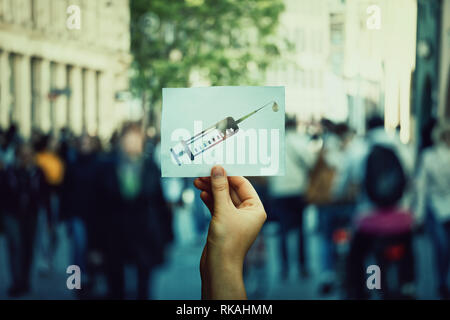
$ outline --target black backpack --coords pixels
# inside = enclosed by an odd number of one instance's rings
[[[369,198],[375,204],[380,207],[388,207],[397,203],[401,198],[404,192],[407,183],[405,173],[401,164],[396,154],[391,148],[378,145],[373,145],[369,154],[367,161],[365,179],[365,188]]]

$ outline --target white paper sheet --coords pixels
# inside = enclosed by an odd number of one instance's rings
[[[230,176],[264,176],[285,175],[285,148],[284,144],[285,122],[285,92],[284,87],[202,87],[200,88],[163,88],[163,98],[161,132],[161,164],[163,177],[193,177],[208,176],[212,167],[216,164],[222,165]]]

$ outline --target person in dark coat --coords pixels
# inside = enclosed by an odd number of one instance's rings
[[[3,198],[5,231],[9,252],[9,256],[12,284],[8,292],[9,296],[16,297],[26,294],[30,289],[30,276],[33,257],[33,245],[36,232],[38,209],[46,203],[49,194],[43,173],[34,163],[33,151],[30,145],[26,144],[22,144],[17,147],[16,154],[16,161],[15,165],[8,168],[4,173],[4,180],[5,184],[3,188],[4,194]]]
[[[85,290],[89,285],[89,274],[87,257],[89,245],[89,234],[88,229],[91,225],[90,220],[94,214],[95,190],[94,186],[96,167],[96,155],[93,149],[93,140],[89,135],[84,135],[79,138],[76,150],[73,146],[67,145],[66,154],[72,154],[72,160],[67,159],[64,180],[61,189],[61,219],[66,223],[71,240],[72,246],[72,256],[71,263],[79,266],[83,273],[82,281],[83,281],[82,289]]]
[[[171,227],[164,223],[170,213],[163,199],[159,169],[150,157],[146,157],[143,152],[144,140],[139,127],[131,125],[124,129],[120,139],[120,152],[112,154],[110,158],[99,165],[100,175],[98,179],[97,201],[99,206],[97,210],[98,218],[97,226],[99,231],[98,236],[102,238],[106,261],[106,269],[109,293],[109,297],[113,299],[125,299],[125,290],[124,267],[126,263],[132,263],[137,267],[138,282],[137,299],[145,299],[149,298],[149,285],[151,278],[151,271],[154,267],[163,262],[165,245],[170,237]]]

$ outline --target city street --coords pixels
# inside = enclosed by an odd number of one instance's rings
[[[318,287],[321,274],[318,261],[319,251],[319,239],[317,234],[314,230],[314,210],[309,210],[307,217],[307,228],[308,235],[307,258],[309,262],[310,278],[301,279],[297,273],[298,268],[295,262],[296,244],[296,235],[294,231],[289,234],[290,255],[291,259],[289,278],[284,280],[280,278],[277,228],[276,224],[267,224],[264,231],[268,253],[265,275],[256,280],[266,283],[265,295],[256,297],[264,299],[336,299],[340,296],[336,294],[325,296],[318,295]],[[175,215],[174,223],[176,239],[175,243],[168,253],[168,258],[165,264],[154,274],[152,295],[154,299],[200,299],[200,280],[198,266],[203,242],[195,236],[189,210],[178,210]],[[75,299],[75,294],[66,288],[66,278],[65,269],[68,264],[69,245],[67,235],[62,225],[58,231],[61,239],[55,258],[55,267],[54,271],[44,276],[38,273],[36,266],[40,263],[38,258],[33,271],[33,292],[25,297],[25,299]],[[430,244],[426,237],[422,236],[416,240],[416,255],[418,259],[418,290],[420,299],[433,299],[437,298],[434,279],[431,264],[433,260]],[[5,236],[1,235],[0,240],[0,299],[7,299],[8,274]],[[136,277],[132,268],[126,272],[128,292],[132,294]],[[99,286],[105,288],[104,280],[100,279]],[[252,298],[250,291],[248,298]],[[250,290],[251,285],[247,284]]]
[[[16,299],[33,300],[196,300],[201,299],[200,259],[206,242],[211,210],[214,216],[207,248],[207,285],[204,298],[245,298],[255,300],[450,299],[450,31],[450,0],[250,0],[242,1],[220,0],[20,1],[0,0],[0,300]],[[248,177],[251,187],[239,177]]]

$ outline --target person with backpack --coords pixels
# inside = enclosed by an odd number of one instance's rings
[[[338,264],[339,256],[335,239],[335,235],[347,227],[351,220],[354,210],[354,204],[345,196],[336,191],[336,184],[344,163],[348,141],[351,132],[347,125],[342,123],[337,124],[325,119],[321,121],[321,126],[323,131],[321,137],[323,144],[309,173],[309,180],[306,193],[306,199],[308,203],[316,206],[318,212],[321,247],[320,253],[321,271],[320,281],[318,290],[321,295],[327,295],[335,292],[338,287],[339,280]]]
[[[347,148],[343,159],[341,169],[337,175],[335,185],[333,192],[336,198],[342,198],[351,188],[356,198],[356,212],[363,214],[368,211],[373,207],[373,203],[368,197],[364,187],[366,176],[366,169],[367,159],[371,151],[373,146],[383,146],[394,152],[407,178],[412,176],[414,169],[414,158],[412,149],[401,142],[397,134],[387,132],[384,127],[384,121],[382,117],[376,116],[372,116],[367,121],[366,127],[367,131],[365,137],[355,137]],[[406,196],[401,199],[406,202]]]
[[[401,202],[407,189],[409,172],[410,168],[405,162],[406,151],[401,151],[401,146],[384,131],[382,119],[372,118],[369,122],[369,129],[366,140],[366,152],[361,154],[359,169],[360,179],[358,183],[360,187],[358,213],[354,221],[354,233],[350,246],[347,273],[348,294],[350,298],[368,298],[365,277],[366,266],[365,261],[369,254],[373,253],[382,260],[377,263],[385,265],[384,255],[378,253],[388,248],[394,248],[394,243],[399,244],[396,248],[401,248],[402,258],[398,275],[400,283],[400,289],[402,296],[412,297],[414,293],[414,262],[412,248],[412,231],[414,223],[413,214],[408,210],[402,207]],[[382,279],[386,278],[383,273]],[[386,247],[382,244],[386,243]]]

